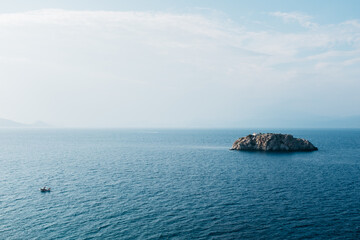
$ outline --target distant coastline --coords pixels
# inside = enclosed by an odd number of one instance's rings
[[[42,121],[37,121],[31,124],[20,123],[20,122],[15,121],[7,119],[1,118],[0,119],[0,128],[44,128],[53,127]]]

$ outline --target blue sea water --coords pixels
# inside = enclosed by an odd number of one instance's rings
[[[269,129],[262,132],[284,132],[308,139],[320,149],[316,152],[298,153],[268,153],[228,151],[236,138],[255,132],[251,129],[215,130],[150,130],[144,129],[122,130],[38,129],[1,129],[0,134],[0,239],[307,239],[360,239],[360,130],[277,130]],[[50,193],[41,193],[38,189],[45,184],[53,189]]]

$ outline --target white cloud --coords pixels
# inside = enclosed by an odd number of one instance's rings
[[[271,12],[270,15],[282,18],[285,22],[289,22],[294,21],[298,23],[305,28],[314,29],[318,27],[318,24],[315,23],[310,20],[313,18],[308,15],[303,14],[295,12]]]
[[[20,13],[0,14],[0,60],[3,68],[0,72],[0,106],[4,117],[29,121],[40,119],[59,125],[80,125],[87,121],[89,126],[143,126],[156,125],[179,126],[213,119],[210,124],[225,123],[224,119],[236,121],[246,116],[255,117],[264,112],[271,114],[285,113],[296,106],[297,110],[313,113],[332,114],[327,105],[335,102],[331,95],[340,85],[353,95],[360,84],[353,80],[358,77],[360,43],[358,22],[354,20],[332,25],[319,25],[311,22],[311,17],[299,14],[275,12],[271,14],[289,21],[296,21],[307,29],[301,33],[285,33],[280,30],[266,29],[255,31],[225,19],[214,19],[204,15],[137,12],[75,11],[52,9]],[[347,114],[358,111],[352,106],[338,109],[337,114]],[[349,105],[348,98],[344,97],[335,104]],[[328,97],[316,98],[325,91],[329,93]],[[315,100],[318,107],[309,107]]]

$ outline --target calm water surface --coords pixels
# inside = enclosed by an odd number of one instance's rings
[[[321,150],[316,152],[283,154],[228,151],[232,144],[238,137],[254,132],[254,130],[103,130],[1,129],[0,134],[0,239],[239,239],[360,239],[360,130],[261,130],[265,132],[285,132],[308,139]],[[51,193],[40,193],[39,188],[46,184],[52,188]]]

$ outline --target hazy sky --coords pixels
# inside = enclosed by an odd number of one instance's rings
[[[40,119],[55,126],[74,127],[236,127],[286,125],[290,121],[294,124],[314,118],[360,116],[360,1],[272,1],[188,1],[97,1],[8,0],[0,2],[0,117],[29,123]]]

